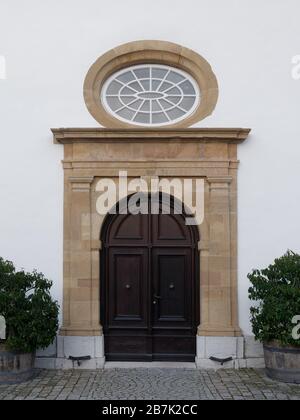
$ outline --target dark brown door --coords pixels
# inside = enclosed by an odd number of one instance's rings
[[[120,215],[111,216],[106,223],[103,241],[104,248],[102,254],[101,315],[105,338],[105,352],[107,360],[129,361],[134,360],[161,360],[194,361],[196,348],[196,332],[199,321],[199,297],[197,261],[198,256],[196,247],[197,235],[193,228],[186,226],[183,216],[174,214],[144,215]]]

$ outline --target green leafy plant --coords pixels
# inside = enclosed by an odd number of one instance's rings
[[[50,292],[52,282],[46,279],[44,275],[35,271],[31,273],[16,270],[13,263],[0,258],[0,314],[6,319],[7,335],[5,344],[11,351],[26,352],[34,352],[39,348],[45,348],[52,343],[56,335],[58,327],[58,314],[59,308],[57,302],[52,299]]]
[[[254,333],[257,340],[267,343],[273,341],[277,341],[283,346],[300,346],[300,340],[294,339],[292,332],[295,326],[292,321],[295,316],[300,314],[300,255],[289,250],[284,256],[275,260],[274,263],[267,268],[262,270],[255,270],[247,276],[252,284],[249,290],[249,298],[257,302],[257,306],[251,307],[251,319]]]

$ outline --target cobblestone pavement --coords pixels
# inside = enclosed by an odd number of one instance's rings
[[[136,399],[165,400],[192,399],[201,400],[206,399],[225,400],[229,399],[240,400],[300,400],[300,385],[289,385],[272,381],[266,377],[263,370],[240,370],[206,371],[194,369],[154,368],[136,368],[134,369],[107,369],[95,371],[81,371],[77,370],[65,371],[37,371],[35,378],[28,382],[17,385],[0,385],[0,400],[12,399],[16,400],[29,399],[69,400],[86,399],[98,400],[113,399]]]

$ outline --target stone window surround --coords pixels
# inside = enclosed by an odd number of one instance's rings
[[[237,128],[201,128],[157,130],[141,129],[110,129],[62,128],[53,130],[55,144],[64,144],[64,157],[63,164],[65,179],[64,206],[64,277],[63,324],[58,337],[62,341],[69,339],[71,343],[59,344],[71,348],[76,340],[91,339],[97,343],[100,360],[104,360],[102,328],[100,324],[100,261],[101,243],[99,239],[103,220],[95,211],[95,182],[101,177],[112,177],[117,179],[120,170],[127,170],[129,177],[142,177],[149,180],[152,176],[184,178],[192,177],[205,179],[205,220],[199,228],[200,238],[199,244],[200,262],[200,316],[201,322],[198,329],[198,341],[197,357],[199,361],[208,359],[209,346],[216,348],[224,346],[226,336],[226,348],[232,349],[234,358],[243,359],[242,333],[238,323],[237,290],[237,173],[238,169],[237,146],[248,137],[250,130]]]
[[[135,127],[137,126],[118,119],[106,111],[100,100],[100,93],[105,82],[112,74],[124,68],[135,65],[142,64],[160,64],[178,68],[188,73],[194,78],[198,85],[201,93],[201,101],[199,106],[192,115],[173,124],[169,124],[167,128],[181,128],[188,127],[211,115],[216,105],[218,98],[218,83],[210,65],[202,56],[191,50],[174,43],[163,41],[152,40],[136,41],[121,45],[109,51],[96,60],[96,61],[90,68],[84,82],[84,99],[87,107],[92,116],[104,127],[115,128],[126,128]]]

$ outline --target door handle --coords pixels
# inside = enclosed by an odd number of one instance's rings
[[[158,300],[161,299],[161,296],[155,295],[154,294],[154,298]]]

